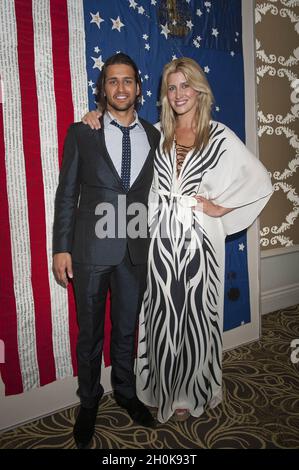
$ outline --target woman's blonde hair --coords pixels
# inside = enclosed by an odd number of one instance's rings
[[[161,90],[161,103],[162,107],[161,118],[161,125],[165,138],[163,145],[163,150],[169,153],[174,140],[176,123],[176,114],[173,110],[168,100],[167,94],[168,88],[168,76],[172,73],[181,72],[185,77],[188,84],[195,90],[199,92],[197,108],[195,114],[194,122],[196,133],[194,147],[196,151],[207,146],[209,139],[211,110],[214,99],[210,86],[202,69],[193,59],[182,57],[167,63],[163,70]]]

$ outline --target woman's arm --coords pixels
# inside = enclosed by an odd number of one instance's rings
[[[212,201],[205,198],[201,196],[198,195],[194,197],[196,198],[198,202],[198,206],[195,207],[196,210],[200,210],[204,212],[206,214],[212,217],[220,217],[234,210],[234,208],[226,208],[219,205],[214,204]]]

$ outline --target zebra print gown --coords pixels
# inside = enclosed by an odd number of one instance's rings
[[[211,121],[209,144],[203,152],[195,153],[191,151],[187,154],[179,174],[176,171],[176,158],[174,145],[170,155],[165,155],[162,150],[163,136],[156,154],[153,185],[149,196],[149,220],[151,239],[149,253],[147,287],[144,297],[139,320],[139,337],[136,374],[137,395],[145,404],[158,408],[158,420],[165,423],[177,409],[188,409],[193,416],[201,416],[207,403],[214,408],[222,399],[222,340],[225,236],[243,229],[252,223],[273,192],[266,169],[246,148],[233,132],[222,124]],[[236,209],[220,218],[208,217],[199,208],[192,208],[197,203],[192,196],[200,194],[218,204]]]

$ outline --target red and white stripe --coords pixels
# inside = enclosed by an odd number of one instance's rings
[[[4,102],[0,108],[0,159],[2,198],[0,207],[1,227],[1,247],[5,247],[1,254],[0,338],[5,342],[6,363],[0,367],[7,394],[18,393],[73,374],[75,361],[76,326],[74,298],[70,287],[67,293],[57,285],[53,278],[51,249],[54,202],[64,138],[69,124],[79,119],[88,108],[84,29],[83,4],[81,0],[0,0],[0,74],[3,81]]]
[[[83,114],[88,111],[88,94],[87,89],[86,66],[85,36],[83,4],[82,0],[68,0],[67,3],[68,8],[69,30],[69,58],[71,74],[72,93],[74,109],[74,121],[80,121]]]

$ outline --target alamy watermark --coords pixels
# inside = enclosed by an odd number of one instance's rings
[[[204,215],[202,208],[202,204],[197,204],[193,197],[185,196],[178,196],[171,202],[170,208],[168,200],[165,206],[165,202],[149,202],[149,205],[135,202],[127,205],[126,195],[118,195],[114,204],[110,202],[101,202],[96,206],[94,214],[99,217],[95,224],[95,234],[97,238],[102,239],[127,238],[133,239],[142,238],[140,239],[152,238],[184,240],[187,244],[191,242],[191,238],[195,237],[198,241],[202,239],[203,233],[202,229],[203,223],[202,219]]]
[[[148,213],[147,206],[141,203],[132,203],[127,206],[125,195],[118,195],[117,200],[117,207],[111,203],[107,202],[98,203],[95,210],[95,215],[100,216],[95,225],[95,233],[98,239],[109,238],[125,238],[128,236],[133,239],[140,238],[148,238]]]

